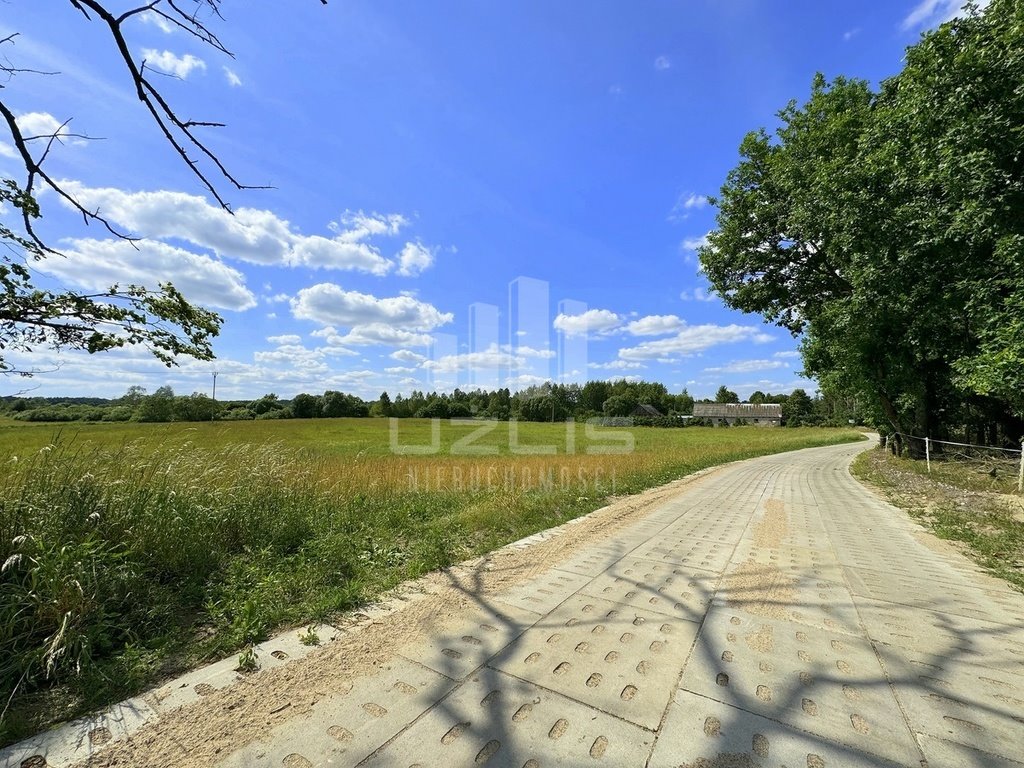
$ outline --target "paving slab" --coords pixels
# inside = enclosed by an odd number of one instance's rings
[[[445,628],[427,634],[425,638],[415,640],[399,649],[400,654],[452,679],[461,680],[476,670],[488,659],[512,643],[525,631],[537,622],[538,616],[533,612],[510,605],[480,605],[478,610]]]
[[[971,664],[939,654],[880,646],[879,653],[899,703],[918,732],[940,739],[951,739],[963,745],[1008,759],[1024,757],[1024,674],[1011,674],[998,670]]]
[[[289,768],[308,768],[323,766],[354,765],[371,754],[381,745],[415,720],[455,687],[455,682],[418,664],[398,658],[371,677],[359,678],[315,705],[312,713],[305,717],[288,721],[269,731],[265,737],[232,754],[221,763],[226,768],[251,768],[255,766],[285,766]]]
[[[43,733],[0,751],[0,766],[38,768],[67,765],[95,756],[109,743],[129,736],[145,723],[159,719],[156,711],[141,696],[117,704],[100,713],[75,720],[56,730]]]
[[[958,768],[1022,768],[1024,764],[1024,756],[1018,761],[988,752],[971,748],[959,743],[936,738],[925,735],[920,735],[919,739],[929,767],[943,768],[947,766]]]
[[[925,610],[887,602],[865,599],[858,602],[858,609],[869,637],[878,642],[902,648],[907,652],[915,652],[924,647],[934,658],[952,658],[963,662],[1002,670],[1015,674],[1024,674],[1024,627],[1014,624],[983,621],[937,610]],[[942,605],[942,596],[936,595],[934,603],[937,607]]]
[[[717,575],[696,569],[686,569],[668,564],[630,557],[623,559],[579,590],[583,594],[628,605],[639,610],[652,611],[670,617],[699,622],[706,611],[716,590],[719,579]]]
[[[584,584],[590,581],[590,576],[554,568],[545,573],[497,596],[498,600],[510,606],[522,608],[541,615],[548,613]]]
[[[444,700],[400,736],[362,764],[369,768],[407,768],[411,766],[447,768],[485,764],[490,767],[515,768],[549,766],[610,766],[616,768],[643,768],[654,740],[654,734],[552,692],[494,670],[486,670]]]
[[[705,768],[759,768],[763,767],[820,768],[904,768],[921,765],[916,756],[913,763],[893,763],[862,751],[845,746],[718,701],[679,690],[668,710],[664,725],[659,734],[648,768]]]
[[[705,619],[695,654],[688,663],[679,687],[683,689],[777,721],[827,740],[901,764],[916,763],[918,751],[869,640],[748,614],[715,604]]]
[[[572,597],[528,631],[515,643],[490,663],[498,669],[649,729],[657,727],[697,633],[698,623],[580,594]]]

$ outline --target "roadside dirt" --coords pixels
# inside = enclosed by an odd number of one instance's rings
[[[941,538],[936,529],[939,519],[951,511],[971,533],[967,538],[998,536],[1006,518],[1014,520],[1019,542],[1021,524],[1024,519],[1024,502],[1020,497],[992,491],[969,490],[946,482],[934,481],[923,475],[903,469],[897,463],[890,461],[882,451],[870,451],[865,454],[864,467],[854,475],[864,487],[880,498],[904,510],[916,524],[910,531],[917,541],[932,551],[944,556],[954,553],[968,557],[984,567],[993,570],[982,553],[968,542],[954,538]],[[1024,592],[1024,582],[1018,577],[1024,570],[1024,551],[1007,551],[1001,559],[1001,573],[978,575],[990,588],[1003,588],[1007,583]]]
[[[358,613],[335,625],[342,631],[337,639],[300,660],[273,669],[255,673],[226,688],[211,691],[198,702],[173,711],[135,732],[129,739],[112,744],[95,757],[77,765],[120,768],[180,765],[212,765],[286,720],[309,712],[317,702],[334,692],[345,690],[354,678],[377,674],[399,647],[419,637],[439,631],[471,607],[474,597],[485,597],[511,588],[566,560],[584,546],[596,544],[614,534],[619,529],[644,517],[655,506],[676,496],[724,468],[716,467],[632,496],[618,499],[565,529],[558,535],[524,549],[506,548],[404,585],[391,596],[408,602],[401,608],[368,621]]]

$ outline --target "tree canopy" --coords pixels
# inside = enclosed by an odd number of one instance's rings
[[[993,0],[987,9],[947,23],[908,49],[905,68],[875,91],[863,80],[815,77],[808,101],[782,108],[774,136],[763,130],[747,134],[740,147],[741,160],[728,176],[717,200],[717,227],[699,254],[708,279],[730,307],[759,314],[801,337],[805,372],[818,378],[823,389],[870,401],[878,421],[897,431],[940,437],[953,428],[998,423],[1005,437],[1016,441],[1024,432],[1024,218],[1024,131],[1024,5],[1016,0]]]

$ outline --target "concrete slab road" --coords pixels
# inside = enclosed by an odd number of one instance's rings
[[[224,765],[364,765],[379,768],[486,764],[490,766],[808,766],[1024,766],[1024,597],[978,572],[966,559],[935,546],[907,517],[864,490],[848,473],[848,464],[863,444],[807,450],[735,464],[656,509],[641,523],[517,590],[487,598],[449,635],[410,645],[365,691],[352,690],[230,756]],[[382,729],[377,725],[391,712],[401,715]]]
[[[851,460],[866,444],[805,450],[730,465],[664,499],[643,516],[517,587],[501,592],[468,590],[471,601],[440,633],[409,637],[375,675],[357,678],[221,758],[225,767],[371,766],[375,768],[482,765],[527,768],[566,766],[855,768],[860,766],[967,767],[1024,766],[1024,596],[980,572],[974,565],[860,486],[847,471]]]

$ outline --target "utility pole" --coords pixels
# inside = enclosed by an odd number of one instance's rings
[[[213,380],[213,384],[212,399],[216,402],[216,384],[219,373],[218,371],[214,370],[212,373]]]

